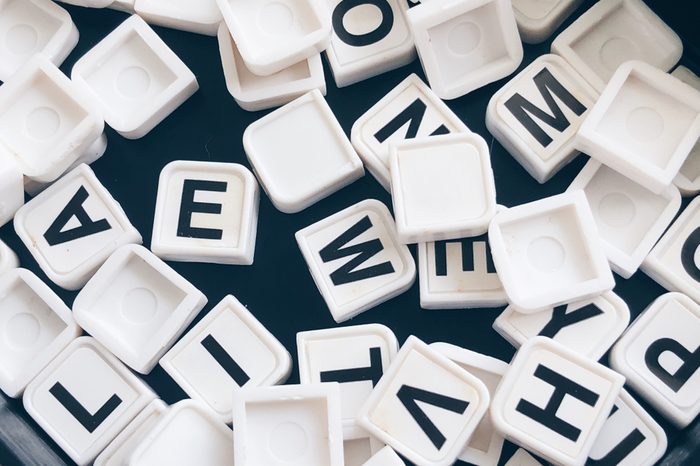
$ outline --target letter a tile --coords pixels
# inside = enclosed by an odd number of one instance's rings
[[[336,322],[347,320],[406,291],[414,283],[416,272],[415,264],[408,248],[398,242],[394,220],[385,205],[376,200],[365,200],[297,232],[296,238],[312,275]]]

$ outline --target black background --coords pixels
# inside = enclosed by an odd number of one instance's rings
[[[249,113],[240,109],[226,90],[216,38],[156,27],[156,31],[197,76],[201,89],[146,137],[135,141],[126,140],[107,127],[109,142],[106,154],[92,165],[98,178],[122,205],[131,221],[144,237],[144,245],[149,247],[160,170],[169,162],[175,160],[196,160],[240,163],[249,166],[242,147],[242,134],[247,126],[268,112]],[[298,214],[288,215],[277,211],[265,195],[261,197],[256,253],[254,266],[171,263],[172,267],[208,295],[209,303],[197,321],[227,294],[234,294],[283,343],[296,360],[296,332],[336,326],[311,278],[294,238],[296,231],[364,199],[375,197],[391,207],[391,197],[368,173],[364,178]],[[515,350],[493,330],[491,325],[502,309],[443,311],[420,310],[418,280],[408,292],[361,315],[344,325],[378,322],[390,326],[402,343],[409,335],[416,335],[427,342],[445,341],[509,361]],[[538,184],[487,132],[484,121],[487,103],[496,90],[505,84],[504,80],[447,103],[470,128],[483,136],[491,147],[499,204],[511,206],[563,192],[585,163],[586,156],[579,157],[545,185]],[[411,72],[424,76],[416,60],[411,65],[343,89],[336,88],[329,70],[324,62],[328,87],[327,100],[348,135],[355,120]],[[698,1],[647,0],[648,4],[683,38],[685,49],[682,63],[700,75],[700,38],[695,29],[700,18]],[[71,14],[80,32],[80,42],[61,68],[68,76],[75,61],[126,18],[126,14],[106,9],[94,10],[63,5]],[[665,290],[639,271],[628,281],[616,276],[616,291],[629,305],[633,318]],[[678,457],[689,454],[684,464],[698,464],[700,458],[697,454],[698,429],[679,432],[655,414],[669,436],[668,464],[680,464]],[[158,367],[145,379],[167,403],[171,404],[186,397],[173,380]],[[11,223],[0,229],[0,236],[20,257],[22,266],[31,270],[50,283],[16,235]],[[549,41],[539,46],[526,46],[522,69],[536,57],[549,51]],[[11,408],[27,418],[37,431],[42,431],[23,411],[20,400],[10,401]],[[76,295],[51,285],[70,307]],[[588,0],[563,27],[595,2]],[[507,444],[500,464],[504,463],[515,448]],[[46,437],[45,438],[69,465],[71,461]],[[288,383],[298,383],[296,365]],[[10,460],[0,455],[0,462],[7,464]]]

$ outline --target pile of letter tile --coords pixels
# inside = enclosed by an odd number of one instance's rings
[[[449,466],[459,459],[479,466],[498,465],[505,439],[520,447],[507,465],[652,465],[667,451],[667,437],[648,409],[682,429],[700,413],[700,200],[694,199],[678,218],[682,197],[700,193],[700,79],[679,63],[683,47],[678,35],[640,0],[600,0],[555,37],[550,50],[514,76],[492,97],[485,118],[490,133],[541,184],[582,152],[592,157],[565,193],[508,208],[498,205],[489,146],[443,103],[513,74],[523,61],[523,44],[544,42],[582,2],[578,0],[176,0],[65,0],[81,7],[114,8],[134,13],[78,60],[68,77],[57,68],[78,43],[78,31],[65,8],[49,0],[4,0],[0,8],[0,226],[13,221],[16,233],[47,278],[66,290],[80,290],[71,310],[0,240],[0,388],[8,397],[21,398],[27,413],[79,465],[392,466]],[[288,350],[235,297],[228,295],[187,331],[208,298],[163,260],[242,265],[253,264],[261,187],[277,209],[290,214],[299,212],[364,176],[365,167],[391,195],[394,216],[382,202],[369,198],[296,232],[296,239],[311,276],[335,321],[341,323],[410,289],[419,275],[420,306],[428,310],[508,306],[492,325],[518,351],[510,363],[446,343],[427,344],[412,336],[401,347],[391,329],[375,323],[297,333],[300,385],[284,385],[294,365]],[[196,77],[148,24],[217,36],[228,90],[243,110],[273,109],[246,129],[242,142],[250,165],[174,160],[160,174],[150,251],[122,208],[88,166],[106,150],[105,123],[126,139],[141,139],[199,89]],[[420,59],[428,84],[413,73],[357,119],[348,138],[325,98],[323,51],[338,87],[348,86]],[[626,279],[640,269],[670,291],[656,300],[631,325],[629,307],[614,291],[613,271]],[[135,373],[149,374],[158,363],[191,399],[167,406]],[[418,243],[418,267],[406,245]],[[596,362],[610,350],[610,368]]]

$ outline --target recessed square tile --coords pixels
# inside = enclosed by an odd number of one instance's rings
[[[0,340],[0,389],[10,396],[16,398],[21,396],[28,383],[75,338],[80,335],[81,330],[75,322],[70,310],[52,290],[30,271],[23,269],[14,269],[0,275],[0,332],[3,336]]]
[[[189,0],[134,0],[134,11],[149,23],[166,27],[212,36],[216,35],[219,25],[223,20],[221,12],[215,0],[200,0],[196,2]]]
[[[201,400],[226,423],[231,423],[231,393],[241,387],[263,386],[284,383],[290,374],[292,366],[291,356],[281,343],[235,298],[229,294],[216,306],[161,358],[160,365],[191,398]]]
[[[254,175],[246,168],[239,164],[210,162],[174,161],[165,166],[160,175],[151,246],[153,253],[166,260],[246,265],[252,265],[254,256],[258,221],[259,189]]]
[[[698,349],[700,345],[700,306],[685,295],[678,293],[668,293],[658,298],[636,319],[614,347],[611,356],[611,366],[625,376],[629,385],[647,401],[679,428],[687,427],[700,414],[700,365],[698,361]]]
[[[569,187],[567,191],[582,190],[587,198],[612,269],[624,278],[629,279],[637,270],[663,233],[673,220],[681,207],[681,197],[677,188],[671,185],[659,194],[655,194],[632,180],[595,160],[590,160]]]
[[[157,363],[159,358],[168,350],[207,302],[207,298],[190,283],[149,251],[140,246],[130,245],[118,249],[105,263],[77,296],[73,306],[74,315],[77,322],[131,368],[143,374],[149,373]]]
[[[363,201],[297,232],[296,238],[309,270],[335,321],[340,322],[347,320],[406,291],[415,281],[415,264],[408,248],[398,241],[395,224],[388,209],[379,201],[371,199]]]
[[[244,133],[243,142],[246,154],[267,195],[278,209],[286,213],[297,213],[365,175],[362,163],[320,91],[314,90],[258,120],[249,126]]]
[[[107,123],[124,137],[131,139],[142,138],[198,90],[198,85],[195,76],[180,59],[138,15],[133,15],[114,30],[76,62],[71,74],[72,80],[92,96],[102,109]]]
[[[533,313],[547,308],[594,297],[613,288],[615,283],[585,195],[580,191],[574,191],[508,209],[498,213],[490,225],[489,238],[496,269],[512,305],[524,313]]]

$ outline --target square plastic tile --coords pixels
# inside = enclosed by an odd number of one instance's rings
[[[619,296],[612,292],[608,292],[589,300],[559,306],[532,314],[519,313],[510,305],[493,321],[493,328],[505,339],[517,348],[532,338],[538,336],[548,337],[577,352],[597,361],[610,349],[630,323],[630,312],[628,306]]]
[[[194,75],[179,58],[139,16],[133,15],[114,30],[76,62],[71,74],[72,80],[92,95],[102,109],[107,123],[124,137],[131,139],[142,138],[198,90],[198,84]]]
[[[290,374],[292,366],[291,356],[281,343],[234,297],[228,295],[216,306],[161,358],[160,365],[190,397],[203,401],[224,422],[231,424],[232,392],[241,387],[263,386],[284,383]]]
[[[42,182],[51,182],[60,176],[102,133],[104,125],[101,115],[92,101],[47,58],[41,55],[35,55],[0,88],[0,148],[19,165],[23,174],[31,179]]]
[[[253,264],[257,232],[259,197],[258,184],[253,174],[246,168],[239,164],[210,162],[174,161],[165,166],[160,176],[154,221],[151,249],[157,255],[166,260],[246,265]]]
[[[590,160],[566,191],[582,190],[587,198],[612,269],[624,278],[628,279],[635,273],[663,233],[673,220],[681,207],[681,195],[675,186],[668,186],[661,194],[655,194],[621,174],[595,160]]]
[[[410,9],[407,15],[409,24],[414,36],[415,45],[424,70],[433,90],[441,99],[455,99],[483,86],[507,76],[517,69],[523,58],[523,49],[510,0],[453,1],[448,4],[431,1]]]
[[[269,76],[257,76],[249,70],[235,44],[226,25],[222,23],[217,34],[220,52],[227,88],[240,107],[249,111],[259,111],[287,104],[292,101],[315,89],[319,89],[322,95],[326,96],[326,85],[324,72],[320,53]]]
[[[75,322],[70,310],[52,290],[30,271],[22,269],[14,269],[0,275],[0,334],[4,335],[0,341],[0,389],[10,396],[16,398],[21,396],[28,383],[75,338],[80,335],[81,330]]]
[[[88,166],[81,165],[63,177],[20,209],[14,219],[15,230],[39,265],[49,278],[61,287],[72,290],[80,289],[112,253],[123,244],[141,243],[142,239],[137,230],[132,226],[121,207],[111,196]]]
[[[223,20],[221,12],[215,0],[199,0],[195,2],[188,0],[135,0],[134,5],[134,11],[149,23],[172,28],[206,35],[215,36],[219,26]]]
[[[19,267],[19,260],[17,255],[0,239],[0,275],[1,275],[15,268]]]
[[[627,62],[619,68],[581,126],[576,141],[577,148],[656,193],[660,193],[672,182],[700,136],[700,92],[656,68],[642,62]]]
[[[540,183],[544,183],[580,153],[574,147],[575,136],[584,118],[597,99],[598,94],[561,58],[555,55],[547,54],[539,57],[492,96],[487,109],[486,124],[490,132],[523,167]]]
[[[492,401],[491,414],[496,429],[505,435],[506,439],[536,453],[548,461],[565,466],[584,465],[591,449],[609,414],[624,384],[624,377],[609,369],[545,337],[535,337],[522,346],[511,363],[511,367],[502,380]]]
[[[412,36],[405,17],[408,6],[406,0],[389,0],[361,2],[350,0],[325,0],[332,11],[332,20],[333,32],[326,53],[337,87],[344,87],[401,67],[412,62],[416,55]],[[360,14],[355,8],[366,5]]]
[[[28,413],[67,454],[79,465],[91,464],[97,455],[156,397],[147,385],[139,379],[92,337],[82,337],[75,340],[65,349],[28,385],[23,398],[24,406]]]
[[[207,298],[191,284],[149,251],[141,246],[129,245],[116,250],[77,296],[73,306],[74,315],[77,322],[131,368],[143,374],[149,373],[157,363],[159,358],[168,350],[207,302]]]
[[[286,213],[297,213],[365,175],[362,163],[320,91],[314,90],[258,120],[249,126],[244,133],[243,142],[246,154],[267,195],[279,210]]]
[[[396,358],[366,402],[357,417],[359,424],[372,434],[392,447],[399,453],[418,466],[448,466],[453,464],[485,415],[490,399],[486,386],[477,378],[412,335],[403,345]]]
[[[349,327],[310,331],[297,333],[298,362],[300,384],[307,384],[333,382],[339,382],[341,401],[341,414],[345,440],[350,439],[357,428],[355,419],[358,412],[398,352],[398,341],[390,329],[380,324],[369,324]]]
[[[420,304],[423,309],[454,309],[500,307],[509,302],[495,268],[487,235],[477,237],[465,238],[456,240],[442,241],[418,244],[418,256],[420,291]]]
[[[665,432],[628,392],[623,389],[615,403],[612,411],[593,446],[587,464],[614,464],[618,466],[652,466],[663,456],[667,446],[667,440]]]
[[[257,75],[266,76],[280,71],[319,53],[326,49],[329,43],[331,34],[331,14],[325,0],[217,0],[225,21],[244,60],[250,70]]]
[[[674,183],[679,189],[684,196],[691,196],[700,192],[700,139],[695,145],[686,159],[674,181]],[[684,83],[700,91],[700,78],[687,68],[683,66],[678,66],[671,74]]]
[[[168,407],[162,400],[158,399],[153,401],[140,412],[95,459],[94,466],[121,466],[127,463],[134,451],[167,411]]]
[[[340,398],[338,384],[327,384],[295,385],[273,387],[250,388],[237,391],[234,395],[233,418],[237,420],[234,432],[235,458],[235,466],[343,466],[343,458]]]
[[[700,373],[697,356],[700,345],[700,306],[682,293],[668,293],[658,298],[636,319],[614,347],[611,354],[611,366],[625,376],[629,385],[647,401],[679,428],[687,427],[700,412]]]
[[[482,138],[475,134],[457,134],[397,143],[391,147],[390,157],[392,197],[399,240],[405,244],[452,239],[485,234],[491,220],[496,213],[496,190],[488,146]]]
[[[185,400],[177,403],[171,407],[167,413],[161,416],[157,423],[145,437],[128,460],[128,465],[137,466],[157,465],[186,466],[197,464],[216,466],[232,465],[234,460],[234,449],[231,430],[200,402],[192,400]]]
[[[678,61],[682,55],[683,45],[677,34],[670,28],[641,0],[603,0],[595,4],[572,24],[555,38],[551,47],[552,52],[561,56],[577,70],[598,92],[602,92],[608,82],[620,65],[629,60],[640,60],[665,71],[670,70]]]
[[[580,190],[543,199],[502,211],[494,217],[489,230],[489,239],[496,269],[511,303],[519,312],[530,313],[580,300],[594,297],[613,288],[615,283],[589,206],[584,194]]]
[[[363,201],[297,232],[296,239],[313,278],[335,321],[340,322],[347,320],[402,293],[411,287],[416,276],[415,264],[408,248],[398,241],[395,224],[388,209],[379,201],[371,199]]]
[[[521,37],[524,43],[537,44],[546,41],[553,33],[583,2],[583,0],[556,0],[549,2],[541,2],[537,0],[513,0],[513,8]]]
[[[448,358],[483,382],[489,393],[490,397],[493,397],[500,381],[509,368],[508,364],[500,360],[446,343],[432,343],[430,347]],[[495,429],[487,411],[458,459],[467,463],[482,466],[497,466],[501,455],[504,439]]]
[[[697,302],[700,298],[700,269],[695,261],[696,250],[700,245],[700,199],[696,197],[685,209],[655,246],[644,261],[642,265],[642,270],[662,286],[671,291],[678,291],[686,294]]]
[[[0,49],[0,81],[6,81],[34,55],[40,52],[56,65],[60,66],[64,60],[77,44],[79,33],[68,12],[50,0],[6,0],[0,7],[0,36],[5,38]]]
[[[353,125],[351,135],[352,143],[370,172],[387,191],[391,190],[391,181],[389,151],[390,144],[405,140],[452,133],[472,133],[461,120],[416,74],[411,74],[359,118]]]
[[[0,147],[0,227],[11,221],[16,213],[24,204],[25,199],[24,190],[24,177],[19,167],[10,156],[5,155],[4,151]]]

